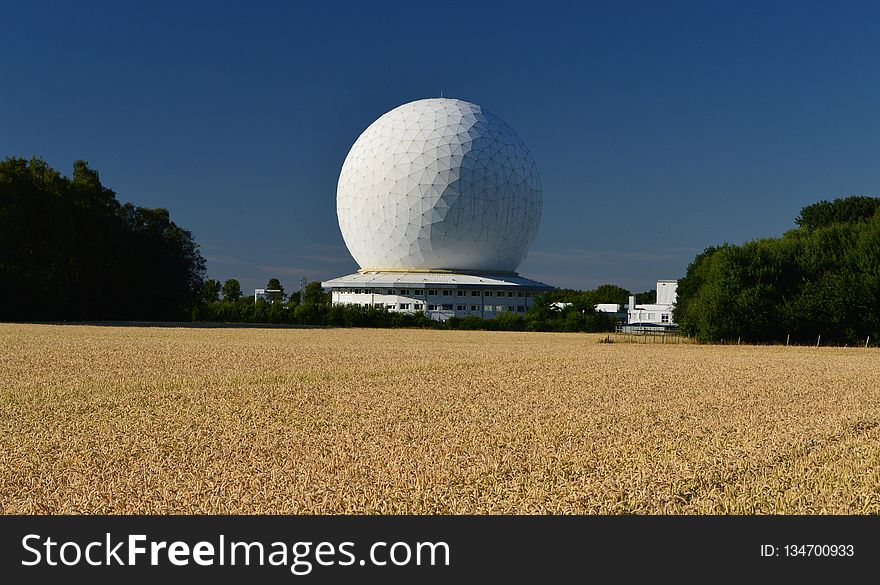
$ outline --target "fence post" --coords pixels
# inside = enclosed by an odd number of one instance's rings
[[[868,336],[866,341],[865,348],[867,348],[870,340],[870,336]]]
[[[819,347],[821,338],[821,334],[819,334],[817,340],[816,348],[817,347]]]
[[[741,337],[738,337],[737,345],[740,345],[741,343]]]
[[[790,334],[787,334],[786,341],[786,346],[790,345],[789,344],[789,342]]]

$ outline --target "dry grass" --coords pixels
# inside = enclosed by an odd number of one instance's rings
[[[599,344],[600,335],[380,330],[291,330],[126,328],[0,324],[0,512],[18,513],[880,513],[880,352],[871,349],[671,345]]]

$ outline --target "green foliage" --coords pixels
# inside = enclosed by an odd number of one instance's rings
[[[709,248],[696,257],[679,283],[675,319],[682,331],[705,341],[740,338],[751,341],[780,341],[789,336],[794,342],[812,342],[821,334],[823,340],[834,343],[855,343],[869,336],[876,338],[880,330],[880,198],[856,197],[806,206],[798,219],[799,228],[787,232],[782,238],[758,240],[740,246],[726,245]]]
[[[308,302],[303,302],[294,309],[295,323],[306,325],[319,325],[323,324],[322,313],[328,309],[327,305]]]
[[[75,161],[72,179],[67,179],[40,159],[8,158],[0,162],[0,320],[93,320],[97,319],[172,320],[187,318],[202,297],[205,263],[191,234],[174,223],[165,209],[150,209],[119,203],[114,192],[100,184],[99,174],[82,161]]]
[[[592,290],[558,289],[545,294],[548,306],[552,302],[571,303],[579,310],[593,310],[596,305],[602,303],[611,303],[626,306],[629,300],[630,291],[617,285],[611,284],[604,284]]]
[[[225,281],[222,288],[223,298],[224,301],[235,302],[239,300],[242,296],[242,292],[240,282],[234,278],[230,278]]]
[[[592,293],[592,305],[603,303],[611,303],[623,305],[627,304],[629,299],[630,291],[614,284],[604,284],[591,291],[586,291]]]
[[[221,286],[220,282],[214,279],[208,279],[203,282],[202,291],[202,301],[207,303],[208,302],[218,301],[221,290]]]
[[[411,313],[392,312],[383,307],[365,307],[357,305],[330,305],[330,294],[323,293],[319,283],[311,283],[306,287],[305,302],[295,303],[296,295],[291,296],[291,302],[284,304],[244,298],[234,301],[215,301],[206,303],[193,313],[193,318],[199,321],[283,324],[307,326],[358,327],[406,327],[514,331],[613,331],[615,324],[614,319],[606,314],[595,312],[592,305],[575,304],[560,311],[550,309],[552,293],[535,297],[533,307],[524,315],[512,312],[505,312],[492,319],[484,319],[476,316],[454,317],[445,322],[433,321],[422,312]]]
[[[320,282],[311,282],[305,285],[303,293],[303,302],[309,302],[317,304],[330,302],[330,295],[323,292]]]
[[[656,289],[652,289],[643,292],[635,293],[635,300],[636,304],[652,304],[656,303]]]
[[[266,293],[269,299],[272,303],[283,303],[285,296],[284,288],[279,279],[275,278],[270,278],[266,285],[266,290],[278,291],[280,292],[268,292]]]
[[[796,221],[797,225],[810,231],[836,224],[850,224],[860,221],[866,221],[873,217],[880,207],[880,198],[861,196],[852,196],[844,198],[839,198],[830,202],[826,200],[804,207]]]

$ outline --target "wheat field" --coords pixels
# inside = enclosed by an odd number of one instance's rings
[[[880,513],[880,349],[846,348],[606,344],[600,335],[414,330],[203,329],[0,324],[0,510],[4,513],[190,514],[215,513],[637,514]]]

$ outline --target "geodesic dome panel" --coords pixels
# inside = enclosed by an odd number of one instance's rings
[[[337,188],[337,211],[340,228],[348,249],[363,270],[424,270],[515,271],[536,237],[541,214],[542,198],[540,180],[533,160],[523,141],[503,120],[475,104],[455,99],[427,99],[407,103],[383,115],[365,130],[352,147],[342,167]]]

